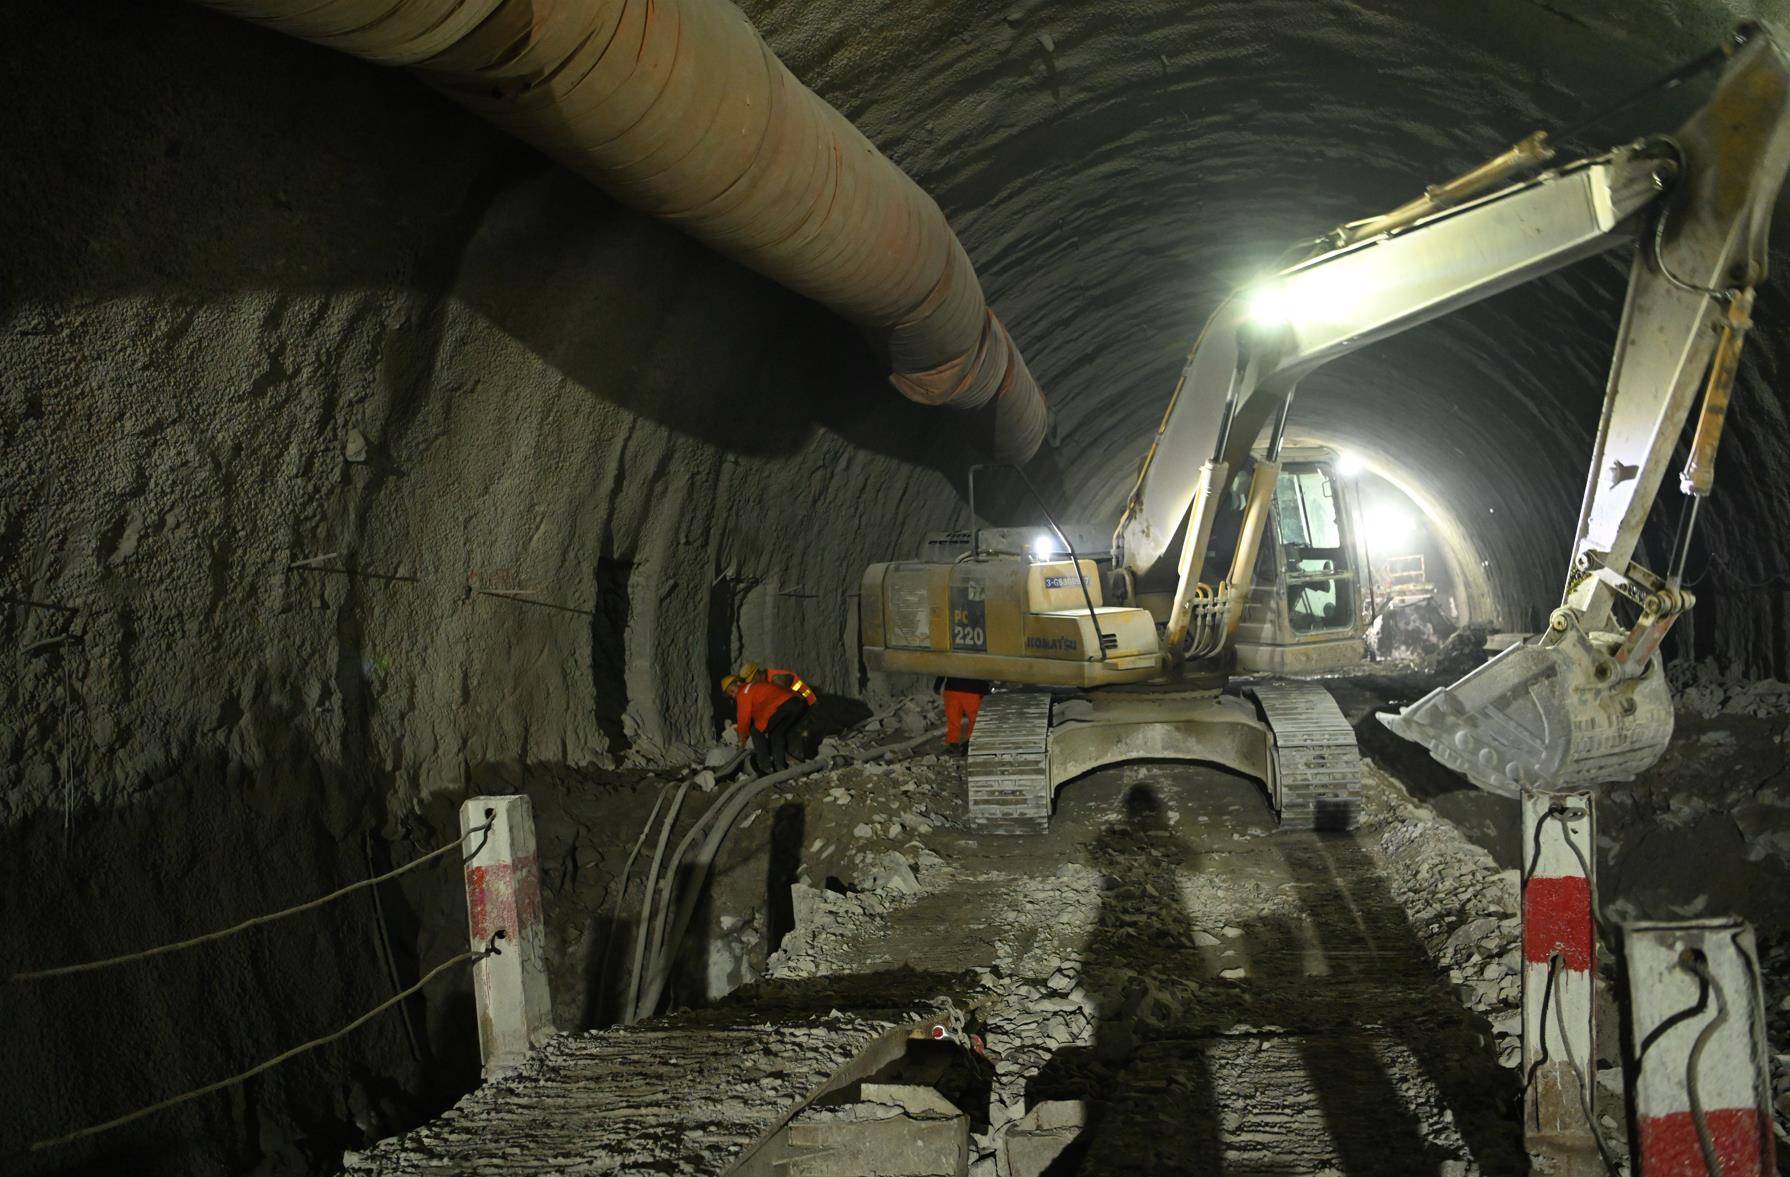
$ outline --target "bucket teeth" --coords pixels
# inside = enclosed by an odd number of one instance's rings
[[[1572,629],[1556,644],[1527,643],[1511,647],[1450,686],[1438,689],[1397,713],[1377,716],[1392,733],[1425,747],[1435,759],[1486,791],[1515,798],[1524,785],[1550,791],[1632,778],[1658,761],[1674,727],[1671,700],[1658,655],[1638,678],[1624,680],[1600,644],[1610,644],[1615,635],[1597,635],[1597,642]]]

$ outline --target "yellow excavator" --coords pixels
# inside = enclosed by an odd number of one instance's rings
[[[1334,454],[1286,447],[1297,382],[1326,362],[1602,251],[1633,245],[1631,276],[1560,606],[1544,630],[1382,722],[1484,788],[1504,794],[1628,779],[1657,761],[1672,732],[1672,707],[1657,648],[1673,621],[1695,602],[1681,580],[1699,503],[1707,494],[1756,286],[1765,278],[1769,219],[1790,162],[1790,59],[1766,29],[1747,23],[1697,64],[1723,67],[1709,101],[1679,129],[1559,165],[1543,132],[1391,212],[1331,230],[1308,257],[1223,302],[1199,334],[1111,542],[1076,541],[1053,521],[1047,534],[988,528],[930,543],[922,559],[873,565],[864,576],[860,628],[866,665],[875,670],[991,680],[1013,686],[986,699],[969,749],[970,822],[991,833],[1043,830],[1058,785],[1100,766],[1143,758],[1213,762],[1262,780],[1284,827],[1348,828],[1355,823],[1361,771],[1353,731],[1319,684],[1288,677],[1348,665],[1360,656],[1362,566],[1348,482],[1336,476]],[[1663,571],[1636,561],[1642,529],[1693,408],[1698,415],[1679,486],[1685,498]],[[1234,672],[1261,674],[1238,693],[1227,688]]]

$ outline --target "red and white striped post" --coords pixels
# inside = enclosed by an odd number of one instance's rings
[[[460,807],[460,826],[470,853],[465,868],[470,942],[473,950],[483,950],[495,942],[497,953],[477,961],[472,968],[483,1076],[492,1079],[514,1068],[554,1033],[546,959],[546,942],[539,882],[539,868],[531,806],[527,796],[472,797]]]
[[[1595,1069],[1594,1034],[1597,939],[1593,915],[1595,831],[1591,794],[1586,789],[1551,794],[1525,788],[1522,799],[1524,869],[1521,902],[1523,933],[1523,1072],[1526,1077],[1524,1127],[1526,1148],[1532,1156],[1550,1160],[1549,1172],[1599,1171],[1596,1133],[1592,1123]]]
[[[1735,918],[1625,924],[1623,938],[1630,1030],[1630,1107],[1639,1177],[1763,1177],[1776,1173],[1764,1015],[1757,953],[1751,926]]]

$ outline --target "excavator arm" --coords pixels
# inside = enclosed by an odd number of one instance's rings
[[[1218,309],[1195,344],[1114,540],[1133,582],[1175,582],[1167,626],[1170,653],[1199,658],[1221,650],[1233,634],[1247,592],[1292,396],[1300,378],[1332,359],[1604,250],[1639,243],[1562,603],[1546,632],[1384,721],[1487,789],[1513,793],[1523,782],[1557,788],[1628,777],[1654,763],[1671,733],[1671,706],[1655,652],[1671,621],[1693,603],[1679,581],[1697,504],[1712,486],[1713,462],[1756,283],[1764,278],[1768,221],[1790,162],[1790,61],[1773,38],[1752,25],[1736,33],[1711,100],[1673,135],[1642,140],[1487,193],[1487,189],[1551,158],[1539,135],[1392,214],[1336,231],[1340,246],[1294,266]],[[1667,568],[1657,573],[1633,562],[1639,538],[1701,385],[1705,391],[1691,458],[1680,479],[1687,502]],[[1267,431],[1267,460],[1257,465],[1236,550],[1223,577],[1203,567],[1223,489]],[[1631,602],[1639,618],[1626,626],[1615,619],[1618,599]]]

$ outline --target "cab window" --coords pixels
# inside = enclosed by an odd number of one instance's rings
[[[1279,475],[1276,487],[1277,534],[1282,577],[1286,587],[1289,620],[1295,633],[1303,634],[1350,627],[1355,619],[1355,605],[1350,564],[1344,538],[1335,483],[1329,471],[1321,466],[1290,466]]]

